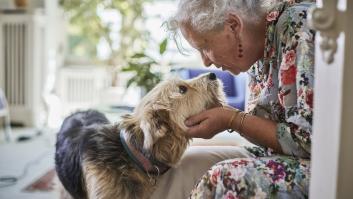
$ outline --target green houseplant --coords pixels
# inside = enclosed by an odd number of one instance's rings
[[[163,67],[160,59],[154,58],[151,56],[147,55],[147,53],[143,51],[143,52],[136,53],[128,59],[126,66],[122,68],[122,71],[127,72],[133,72],[134,76],[129,79],[126,86],[129,87],[132,85],[135,85],[142,88],[142,94],[144,94],[151,90],[152,88],[162,80],[163,73],[161,71],[160,67]],[[168,42],[166,37],[159,45],[159,54],[161,58],[166,51]]]

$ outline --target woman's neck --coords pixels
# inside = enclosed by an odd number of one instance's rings
[[[245,32],[246,38],[243,42],[248,42],[247,46],[249,46],[249,52],[252,52],[253,54],[251,59],[255,62],[256,61],[263,58],[264,56],[265,41],[266,35],[266,21],[265,19],[255,23],[247,23],[245,28],[247,31]]]

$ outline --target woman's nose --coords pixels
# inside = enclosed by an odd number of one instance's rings
[[[204,54],[200,55],[202,56],[202,59],[205,66],[208,67],[212,65],[214,63],[207,57],[208,56]]]

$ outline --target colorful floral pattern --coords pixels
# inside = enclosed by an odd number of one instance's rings
[[[277,135],[283,151],[286,154],[306,158],[310,157],[311,140],[313,109],[313,94],[314,72],[314,44],[315,32],[308,27],[307,22],[307,9],[314,4],[309,1],[285,1],[276,6],[268,15],[267,33],[264,58],[252,66],[248,72],[250,76],[250,93],[248,111],[249,113],[271,119],[278,122]]]
[[[291,198],[295,199],[308,198],[308,189],[310,181],[310,161],[308,160],[291,157],[277,156],[279,157],[247,158],[227,160],[219,163],[212,167],[201,179],[189,198],[207,199],[222,198],[231,199],[229,198],[240,199]]]
[[[273,120],[278,123],[277,130],[277,137],[285,155],[274,154],[270,148],[262,147],[245,147],[253,156],[253,158],[227,160],[219,163],[212,167],[202,178],[191,193],[190,198],[224,198],[228,199],[249,198],[308,198],[308,191],[310,175],[310,155],[312,131],[313,103],[314,61],[314,42],[315,32],[308,27],[307,20],[307,12],[313,1],[287,0],[279,3],[267,14],[267,28],[264,58],[260,60],[249,69],[250,81],[250,92],[248,113]]]

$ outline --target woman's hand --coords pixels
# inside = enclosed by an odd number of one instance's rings
[[[187,134],[191,137],[210,139],[211,138],[218,133],[225,130],[229,128],[228,125],[231,116],[233,111],[229,109],[221,107],[217,107],[217,108],[210,109],[202,112],[196,115],[192,116],[185,121],[185,125],[190,128],[187,130]]]

